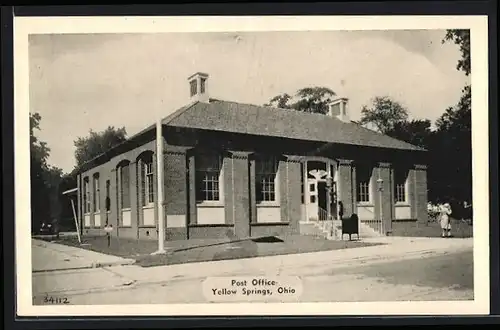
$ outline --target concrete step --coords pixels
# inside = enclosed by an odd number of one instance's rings
[[[302,223],[300,225],[300,233],[304,235],[310,235],[318,237],[322,237],[326,239],[339,239],[340,235],[338,230],[334,230],[332,235],[332,221],[320,221],[316,222]]]
[[[378,237],[382,237],[383,235],[378,232],[375,228],[376,228],[376,225],[371,223],[368,223],[362,222],[361,221],[359,230],[360,232],[360,236],[366,238]]]
[[[336,220],[334,221],[323,221],[304,223],[300,223],[300,233],[304,235],[310,235],[318,237],[323,237],[327,239],[341,239],[342,231],[341,221]],[[370,225],[363,223],[360,224],[359,233],[361,238],[374,238],[383,236],[370,226]],[[332,233],[332,226],[334,227],[333,234]]]
[[[324,231],[320,228],[318,228],[316,224],[311,222],[312,223],[301,223],[300,226],[300,233],[303,235],[308,235],[320,237],[326,237]]]

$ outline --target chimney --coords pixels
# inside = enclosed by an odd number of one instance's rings
[[[191,102],[200,102],[209,103],[209,99],[208,88],[207,82],[209,75],[205,73],[197,72],[188,78],[190,89],[190,96]]]
[[[344,122],[350,122],[350,120],[347,106],[348,104],[348,99],[346,98],[339,98],[332,101],[329,105],[329,115],[337,118]]]

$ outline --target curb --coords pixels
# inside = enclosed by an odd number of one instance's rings
[[[106,268],[104,267],[122,266],[131,265],[135,263],[135,260],[131,259],[124,259],[126,260],[122,260],[113,262],[92,262],[92,264],[83,266],[75,267],[58,268],[48,269],[36,270],[32,270],[32,273],[44,273],[60,271],[78,270],[87,269]]]
[[[419,257],[429,257],[440,256],[462,251],[462,249],[451,252],[446,250],[430,250],[414,251],[401,255],[396,255],[388,257],[381,255],[362,257],[331,260],[333,262],[346,262],[343,264],[339,264],[336,268],[341,269],[361,266],[365,266],[371,262],[377,261],[381,263],[415,259]],[[155,280],[151,281],[138,279],[133,279],[135,284],[134,287],[140,287],[145,286],[167,284],[175,282],[186,281],[210,277],[225,276],[245,276],[246,272],[240,268],[232,270],[228,270],[225,275],[215,275],[207,276],[199,275],[191,276],[184,274],[178,274],[169,278],[167,277],[160,280]],[[294,266],[292,265],[288,267],[284,266],[277,270],[278,273],[287,272],[293,272]],[[199,273],[203,273],[202,269]],[[303,275],[296,275],[300,277]]]
[[[131,280],[129,285],[126,283],[106,288],[98,288],[84,289],[76,290],[60,291],[48,292],[41,295],[37,295],[38,297],[47,295],[60,296],[68,295],[69,296],[73,296],[105,292],[111,292],[122,291],[127,289],[131,289],[136,287],[134,280]],[[42,305],[44,304],[39,304]]]

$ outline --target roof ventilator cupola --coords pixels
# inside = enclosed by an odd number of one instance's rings
[[[336,99],[329,103],[329,110],[328,114],[333,117],[335,117],[344,122],[350,122],[350,119],[348,109],[348,98],[342,97]]]
[[[207,82],[209,75],[201,72],[197,72],[188,78],[190,89],[190,98],[192,103],[197,102],[209,103],[208,85]]]

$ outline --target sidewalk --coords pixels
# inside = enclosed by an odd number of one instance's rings
[[[32,239],[32,272],[42,272],[62,270],[80,269],[133,264],[136,261],[132,259],[126,259],[114,256],[104,254],[80,248],[72,247],[60,244],[43,241],[42,240]]]
[[[329,267],[342,268],[356,265],[412,259],[440,255],[472,249],[473,243],[472,239],[411,238],[401,237],[383,237],[370,239],[370,241],[387,243],[387,245],[382,245],[339,250],[287,255],[282,255],[242,259],[203,262],[143,268],[138,266],[113,267],[113,271],[135,281],[137,285],[146,284],[162,283],[174,280],[183,280],[216,276],[241,275],[299,275],[307,272],[313,268]]]

